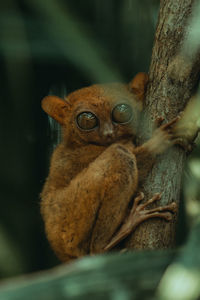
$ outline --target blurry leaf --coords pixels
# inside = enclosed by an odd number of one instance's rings
[[[191,171],[193,175],[199,179],[200,179],[200,159],[191,159],[189,163],[189,166]]]
[[[192,58],[196,55],[200,48],[200,2],[197,0],[194,1],[193,11],[191,17],[189,21],[188,26],[186,33],[185,39],[182,47],[182,51],[185,56],[188,56]]]
[[[200,257],[199,253],[200,245],[200,238],[199,240],[200,232],[200,217],[193,227],[190,234],[188,241],[182,250],[180,254],[174,263],[168,267],[162,279],[158,289],[159,299],[164,300],[194,300],[199,299],[200,295]]]
[[[117,71],[113,71],[109,66],[109,62],[107,57],[102,54],[104,53],[100,47],[80,25],[77,20],[72,17],[70,12],[66,8],[59,5],[57,1],[53,0],[48,0],[48,6],[45,2],[38,0],[30,0],[30,6],[40,14],[44,20],[44,25],[47,31],[55,40],[57,44],[60,48],[64,57],[74,63],[78,67],[89,74],[89,77],[95,82],[122,81],[121,77]]]
[[[23,265],[22,258],[19,254],[19,250],[18,249],[16,244],[15,246],[14,240],[9,235],[9,233],[4,230],[2,226],[0,226],[0,277],[3,276],[3,277],[12,276],[23,272]]]

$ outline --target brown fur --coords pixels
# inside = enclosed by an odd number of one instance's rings
[[[45,111],[62,125],[63,131],[63,140],[57,147],[52,155],[49,174],[41,194],[41,212],[44,220],[47,237],[52,247],[59,258],[64,261],[90,254],[103,252],[103,250],[119,229],[125,218],[132,198],[138,189],[138,181],[144,178],[151,168],[152,162],[157,152],[152,146],[155,142],[155,136],[142,146],[135,147],[134,142],[137,132],[139,114],[147,80],[147,74],[139,73],[128,87],[122,84],[95,85],[73,92],[64,100],[54,96],[49,96],[43,99],[42,106]],[[124,101],[133,107],[133,120],[128,124],[117,124],[111,121],[111,112],[114,106]],[[97,128],[87,131],[79,129],[75,121],[77,115],[83,111],[91,111],[99,118],[100,124]],[[106,128],[110,128],[111,132],[107,133]]]

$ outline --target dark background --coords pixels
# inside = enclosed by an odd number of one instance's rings
[[[54,132],[49,128],[47,116],[41,109],[41,99],[52,90],[62,94],[64,89],[68,92],[96,82],[121,81],[128,82],[139,70],[148,72],[159,5],[159,1],[140,0],[74,0],[42,0],[8,0],[0,3],[0,86],[1,108],[0,112],[1,140],[0,150],[1,166],[0,180],[1,184],[0,195],[1,202],[0,217],[0,276],[5,277],[34,271],[50,267],[58,263],[46,240],[39,210],[39,194],[48,171],[49,156],[56,138]]]

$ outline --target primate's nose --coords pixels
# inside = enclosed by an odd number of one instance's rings
[[[113,138],[114,136],[114,132],[113,125],[108,123],[106,123],[103,128],[102,131],[102,135],[106,138]]]

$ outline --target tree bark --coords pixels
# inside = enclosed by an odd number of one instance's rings
[[[146,105],[142,127],[142,132],[146,133],[140,139],[144,141],[151,133],[153,120],[160,116],[164,117],[166,122],[177,116],[179,112],[183,110],[188,101],[194,92],[197,81],[200,68],[199,65],[199,57],[190,57],[190,54],[182,51],[189,18],[194,4],[194,0],[161,0],[159,16],[149,73],[150,82],[147,89],[146,100]],[[174,201],[179,204],[181,181],[182,173],[186,156],[185,151],[177,146],[167,150],[165,154],[159,157],[143,187],[146,199],[150,199],[154,193],[162,192],[161,205],[166,205]],[[126,247],[136,249],[153,249],[170,247],[174,245],[175,237],[175,227],[177,219],[177,215],[169,222],[154,218],[143,223],[132,235],[126,242]]]

